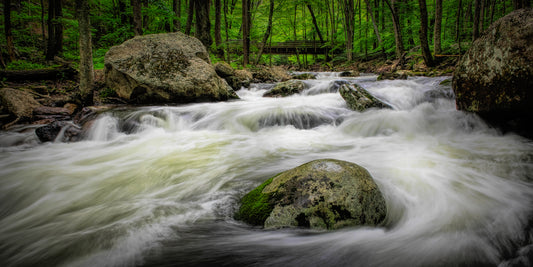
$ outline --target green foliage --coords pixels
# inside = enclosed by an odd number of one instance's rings
[[[319,29],[323,37],[334,50],[330,59],[339,62],[346,59],[346,48],[345,18],[343,10],[344,1],[336,0],[315,1],[303,0],[276,0],[271,34],[268,43],[274,43],[296,40],[319,40],[318,35],[313,23],[308,6],[314,11]],[[104,54],[109,48],[133,37],[132,12],[129,0],[91,0],[91,21],[95,68],[103,68]],[[365,1],[354,1],[354,37],[352,50],[356,57],[375,51],[385,51],[389,56],[394,55],[395,45],[391,11],[383,1],[369,0],[373,15],[369,13]],[[11,25],[18,59],[28,61],[26,67],[31,68],[33,63],[45,65],[44,58],[46,40],[42,32],[42,9],[40,1],[12,1]],[[459,29],[459,37],[462,42],[459,50],[456,25],[459,9],[457,0],[443,1],[442,42],[443,53],[459,54],[467,50],[472,38],[473,12],[472,1],[462,1]],[[179,18],[173,12],[171,0],[147,0],[142,8],[143,21],[145,34],[175,31],[172,21],[178,18],[184,31],[189,1],[182,0],[181,14]],[[418,31],[420,27],[418,5],[416,1],[395,1],[401,27],[404,47],[409,50],[419,45]],[[63,51],[61,56],[76,63],[79,59],[78,42],[78,25],[73,3],[69,1],[63,1],[63,17],[61,21],[64,27]],[[242,40],[241,21],[241,1],[221,1],[228,6],[222,8],[222,18],[221,27],[223,43],[222,48],[226,50],[225,40]],[[251,58],[254,62],[268,25],[269,1],[252,1]],[[483,24],[485,30],[494,21],[512,11],[512,0],[497,1],[491,0],[484,13]],[[316,57],[292,56],[264,54],[260,62],[278,64],[314,64]],[[238,46],[229,54],[225,51],[225,58],[212,57],[213,62],[224,60],[236,67],[242,62],[242,54]],[[432,49],[435,2],[427,0],[430,26],[428,38]],[[0,52],[6,56],[4,23],[0,23],[0,39],[3,43],[0,47]],[[379,48],[371,17],[375,17],[380,36],[383,41]],[[25,67],[19,61],[8,65],[9,69]],[[44,8],[44,29],[46,33],[47,8]],[[215,14],[214,5],[212,5],[211,18],[213,26]],[[214,44],[211,51],[216,51]],[[0,17],[3,22],[3,12]]]
[[[34,63],[29,61],[23,60],[14,60],[16,61],[9,62],[6,67],[6,69],[11,70],[23,70],[40,69],[48,67],[44,65],[39,63]]]

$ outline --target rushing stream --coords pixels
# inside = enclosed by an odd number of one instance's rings
[[[74,143],[39,143],[31,128],[0,133],[0,266],[481,266],[508,266],[521,261],[528,267],[533,251],[533,145],[532,141],[512,134],[504,135],[489,127],[476,116],[457,111],[450,86],[438,84],[446,78],[412,78],[408,80],[376,81],[376,76],[364,76],[342,80],[333,73],[319,73],[319,79],[306,81],[308,89],[301,94],[285,98],[262,98],[262,94],[273,85],[257,84],[250,89],[238,91],[241,100],[229,102],[115,109],[99,116],[86,140]],[[378,228],[360,227],[324,232],[299,229],[266,230],[255,228],[233,219],[240,197],[274,174],[319,158],[332,158],[354,162],[368,169],[383,193],[387,203],[388,212],[385,224]],[[349,111],[337,90],[342,81],[356,82],[395,108],[361,112]]]

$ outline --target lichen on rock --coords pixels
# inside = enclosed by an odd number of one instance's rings
[[[236,218],[254,225],[259,225],[268,228],[299,227],[318,229],[338,229],[343,227],[361,225],[376,226],[383,222],[386,215],[386,206],[385,201],[378,187],[367,170],[354,163],[331,159],[325,159],[312,161],[290,170],[281,173],[265,182],[242,198],[240,208]]]

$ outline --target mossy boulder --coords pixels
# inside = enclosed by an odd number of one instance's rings
[[[529,8],[514,11],[491,25],[480,38],[475,41],[467,52],[462,56],[455,69],[452,85],[456,98],[456,106],[460,110],[476,113],[489,122],[506,130],[521,132],[533,137],[533,9]]]
[[[383,222],[386,216],[386,203],[377,185],[366,169],[354,163],[331,159],[323,159],[309,162],[293,169],[281,173],[269,179],[242,198],[241,205],[236,218],[251,224],[271,228],[298,227],[317,229],[337,229],[349,226],[378,226]]]
[[[268,97],[284,97],[299,93],[301,93],[305,88],[305,83],[300,80],[290,80],[288,81],[279,83],[272,89],[264,94],[263,96]]]
[[[177,32],[178,33],[155,34],[138,36],[110,49],[105,56],[105,73],[107,86],[115,90],[120,97],[132,103],[149,104],[172,103],[184,103],[214,101],[221,101],[238,98],[227,82],[218,76],[210,62],[209,55],[201,42],[196,38]]]
[[[370,108],[392,108],[391,106],[378,99],[368,92],[368,91],[356,84],[344,84],[340,86],[339,92],[343,98],[346,102],[349,108],[353,110],[362,112]]]

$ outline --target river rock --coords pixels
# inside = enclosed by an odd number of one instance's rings
[[[105,73],[107,86],[114,89],[119,96],[133,103],[146,103],[150,104],[163,103],[182,103],[212,101],[222,101],[238,97],[224,80],[217,75],[214,68],[210,63],[209,56],[205,48],[199,40],[181,33],[175,33],[157,34],[138,36],[110,49],[105,55]]]
[[[292,79],[302,80],[315,79],[317,78],[316,75],[309,73],[300,73],[302,74],[297,74],[292,76]]]
[[[216,72],[220,77],[224,78],[232,76],[235,74],[235,71],[228,63],[224,62],[219,62],[214,65],[214,67]]]
[[[9,88],[2,88],[0,91],[0,102],[5,112],[7,112],[14,120],[6,125],[7,126],[11,125],[19,121],[23,121],[32,119],[33,115],[33,110],[41,106],[34,98],[30,93],[25,91]]]
[[[291,79],[292,77],[288,74],[286,70],[278,66],[269,67],[265,66],[261,66],[261,67],[253,69],[252,70],[253,82],[258,83],[272,83],[286,81]]]
[[[268,97],[284,97],[299,93],[301,93],[305,88],[305,83],[300,80],[290,80],[288,81],[279,83],[272,89],[264,94],[263,96]]]
[[[239,90],[243,87],[248,88],[252,80],[252,75],[249,71],[245,70],[235,70],[228,64],[224,62],[220,62],[215,65],[215,69],[218,75],[224,79],[232,89],[236,91]]]
[[[360,76],[360,73],[357,71],[351,70],[353,71],[344,71],[339,74],[339,77],[356,77]]]
[[[242,204],[237,214],[237,218],[254,225],[259,225],[268,228],[299,227],[318,229],[337,229],[348,226],[356,226],[361,225],[376,226],[382,223],[386,216],[386,203],[377,185],[366,169],[354,163],[331,159],[323,159],[309,162],[293,169],[281,173],[265,182],[242,198]]]
[[[363,88],[356,84],[342,84],[339,90],[339,92],[343,98],[346,102],[349,108],[353,110],[362,112],[370,108],[392,108],[391,106],[383,102],[375,97]]]
[[[501,127],[505,130],[513,130],[533,137],[533,8],[516,10],[494,23],[485,31],[483,36],[477,39],[459,61],[454,72],[452,84],[456,98],[457,109],[476,113],[489,122]]]
[[[55,121],[51,123],[40,127],[35,129],[35,133],[41,142],[52,142],[58,139],[60,132],[62,135],[58,141],[68,142],[79,141],[82,137],[82,132],[81,128],[74,124],[70,122],[64,121]]]

